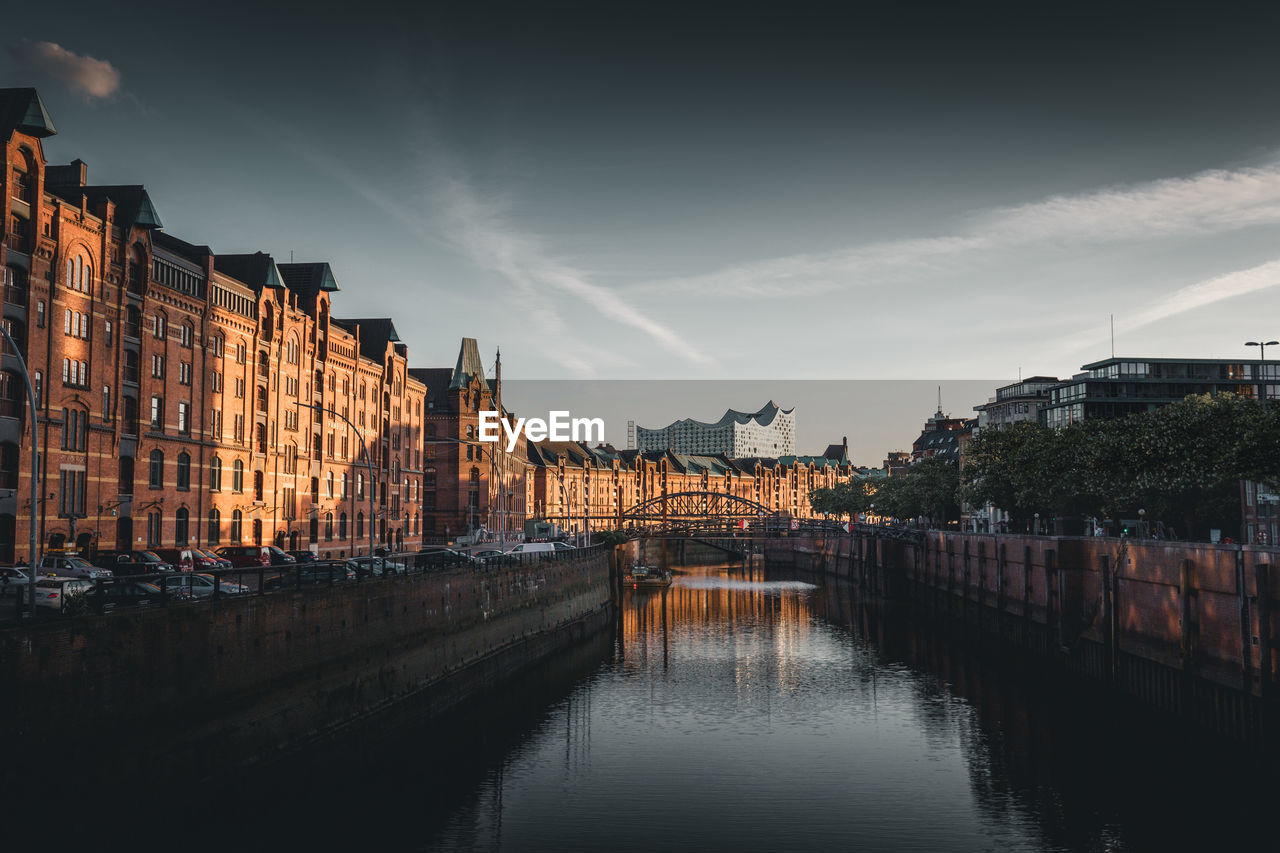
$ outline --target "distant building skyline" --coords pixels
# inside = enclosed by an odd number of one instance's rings
[[[677,420],[662,428],[647,428],[637,425],[637,448],[641,451],[667,451],[685,454],[720,454],[732,458],[765,457],[774,458],[795,454],[795,409],[781,409],[771,400],[758,411],[748,413],[730,409],[715,422],[705,422],[688,417]]]

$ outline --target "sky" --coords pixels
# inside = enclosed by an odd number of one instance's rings
[[[1066,376],[1109,354],[1112,315],[1117,356],[1248,358],[1244,341],[1280,339],[1280,55],[1272,42],[1280,14],[1267,5],[912,3],[367,3],[354,4],[80,4],[25,4],[6,13],[0,81],[38,87],[60,133],[45,142],[50,162],[87,161],[91,183],[145,183],[169,233],[220,252],[270,251],[278,260],[329,260],[339,281],[336,316],[392,316],[417,366],[452,365],[462,336],[477,337],[487,360],[501,346],[506,379],[922,380],[921,402],[900,416],[915,427],[934,409],[936,380],[1013,381],[1021,373]],[[705,400],[689,416],[714,420],[725,408],[756,409],[765,400]],[[990,394],[947,404],[961,415]]]

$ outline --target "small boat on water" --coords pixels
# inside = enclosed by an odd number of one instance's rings
[[[672,573],[668,570],[663,570],[654,566],[635,564],[623,578],[624,584],[630,585],[632,589],[659,589],[669,587],[673,581]]]

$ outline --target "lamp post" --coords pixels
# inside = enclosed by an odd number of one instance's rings
[[[29,567],[28,602],[31,618],[35,619],[35,593],[38,558],[37,550],[38,542],[37,524],[38,514],[37,483],[39,476],[38,421],[37,402],[25,360],[4,324],[0,322],[0,332],[13,356],[17,361],[26,386],[30,411],[31,433],[31,454],[30,493],[31,515],[29,526]]]
[[[1245,343],[1246,346],[1257,346],[1260,350],[1260,360],[1265,361],[1265,346],[1271,346],[1280,345],[1280,341],[1273,340],[1265,342],[1251,341]]]
[[[368,488],[370,512],[369,521],[370,559],[372,559],[376,550],[375,525],[376,527],[374,496],[376,489],[376,478],[374,473],[373,462],[366,443],[359,429],[349,418],[332,410],[328,410],[330,415],[342,419],[354,432],[361,444],[370,478]],[[324,412],[323,407],[301,402],[294,404],[300,408],[305,408]]]
[[[445,437],[443,438],[425,439],[423,443],[430,444],[451,443],[476,447],[484,454],[488,456],[492,470],[497,470],[499,479],[498,500],[498,507],[500,534],[500,548],[505,554],[505,529],[506,519],[504,510],[506,485],[502,480],[502,472],[493,453],[481,442],[455,438]]]
[[[1139,516],[1139,538],[1145,539],[1146,537],[1145,518],[1146,512],[1144,508],[1139,508],[1138,512]]]

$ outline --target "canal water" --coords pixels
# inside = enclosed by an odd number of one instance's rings
[[[1041,850],[1152,851],[1246,847],[1278,793],[1274,778],[1244,757],[1081,694],[1079,687],[1043,684],[1034,666],[1019,668],[956,627],[937,626],[914,617],[906,606],[859,600],[846,582],[757,567],[684,567],[666,592],[626,591],[616,626],[501,691],[442,720],[375,727],[244,785],[254,807],[234,809],[200,840],[258,847],[525,851]]]

